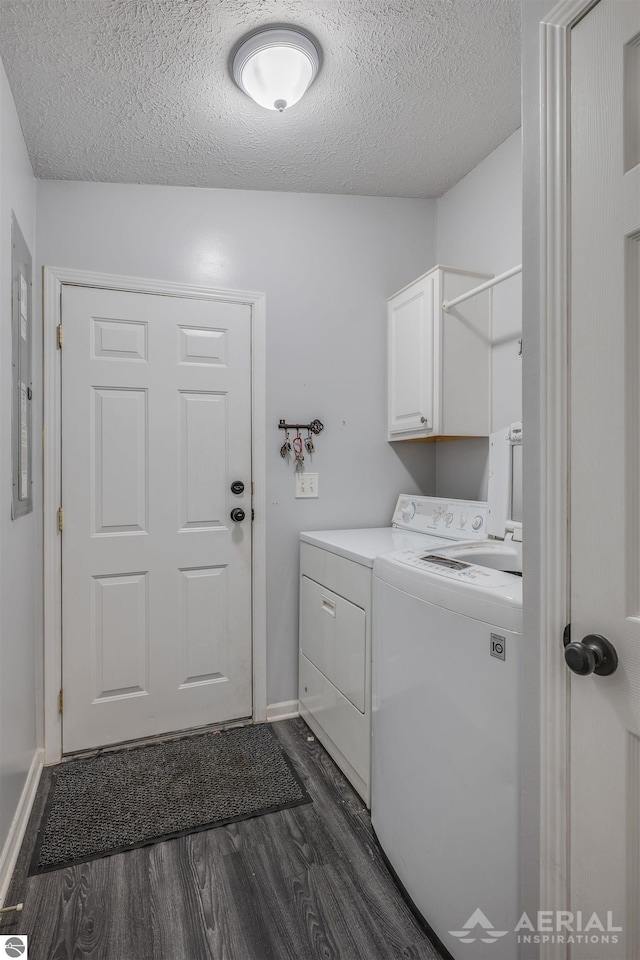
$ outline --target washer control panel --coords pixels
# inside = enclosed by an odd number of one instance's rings
[[[482,540],[487,538],[486,526],[488,513],[488,503],[475,501],[458,501],[439,498],[399,495],[391,523],[395,527],[454,540]]]

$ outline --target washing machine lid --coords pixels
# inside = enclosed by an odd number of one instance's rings
[[[522,632],[522,577],[465,562],[434,551],[426,552],[411,548],[378,557],[374,564],[374,591],[377,580],[388,584],[409,595],[471,618],[500,626],[516,632]]]
[[[446,539],[435,537],[428,537],[416,532],[395,529],[391,527],[318,531],[300,532],[300,541],[307,543],[366,566],[372,567],[376,558],[382,554],[413,548],[427,550],[448,544]]]
[[[482,541],[457,543],[450,543],[441,550],[449,557],[468,562],[477,565],[505,572],[522,573],[522,543],[510,539],[504,540],[492,539],[490,538]]]

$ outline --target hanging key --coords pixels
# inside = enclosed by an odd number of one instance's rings
[[[314,453],[314,446],[310,431],[309,434],[305,441],[304,445],[307,452],[310,456]]]
[[[287,429],[285,441],[280,449],[280,454],[283,459],[287,457],[292,451],[292,447],[290,439],[288,430]]]

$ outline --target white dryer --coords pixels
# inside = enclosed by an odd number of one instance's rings
[[[458,541],[470,544],[486,540],[487,503],[401,495],[398,499],[390,527],[300,533],[300,574],[299,709],[302,716],[366,803],[370,806],[371,762],[371,614],[372,568],[376,558],[402,548],[439,549]]]
[[[516,960],[518,954],[514,929],[519,917],[519,758],[520,726],[522,577],[453,559],[447,551],[423,551],[412,549],[378,558],[374,566],[373,613],[372,824],[395,875],[426,922],[454,957],[482,960]],[[492,933],[476,923],[479,909],[494,929]]]

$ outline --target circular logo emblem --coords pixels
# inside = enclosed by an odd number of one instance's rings
[[[23,940],[19,937],[13,937],[9,938],[5,943],[5,953],[10,957],[14,958],[21,957],[25,952],[26,946]]]

